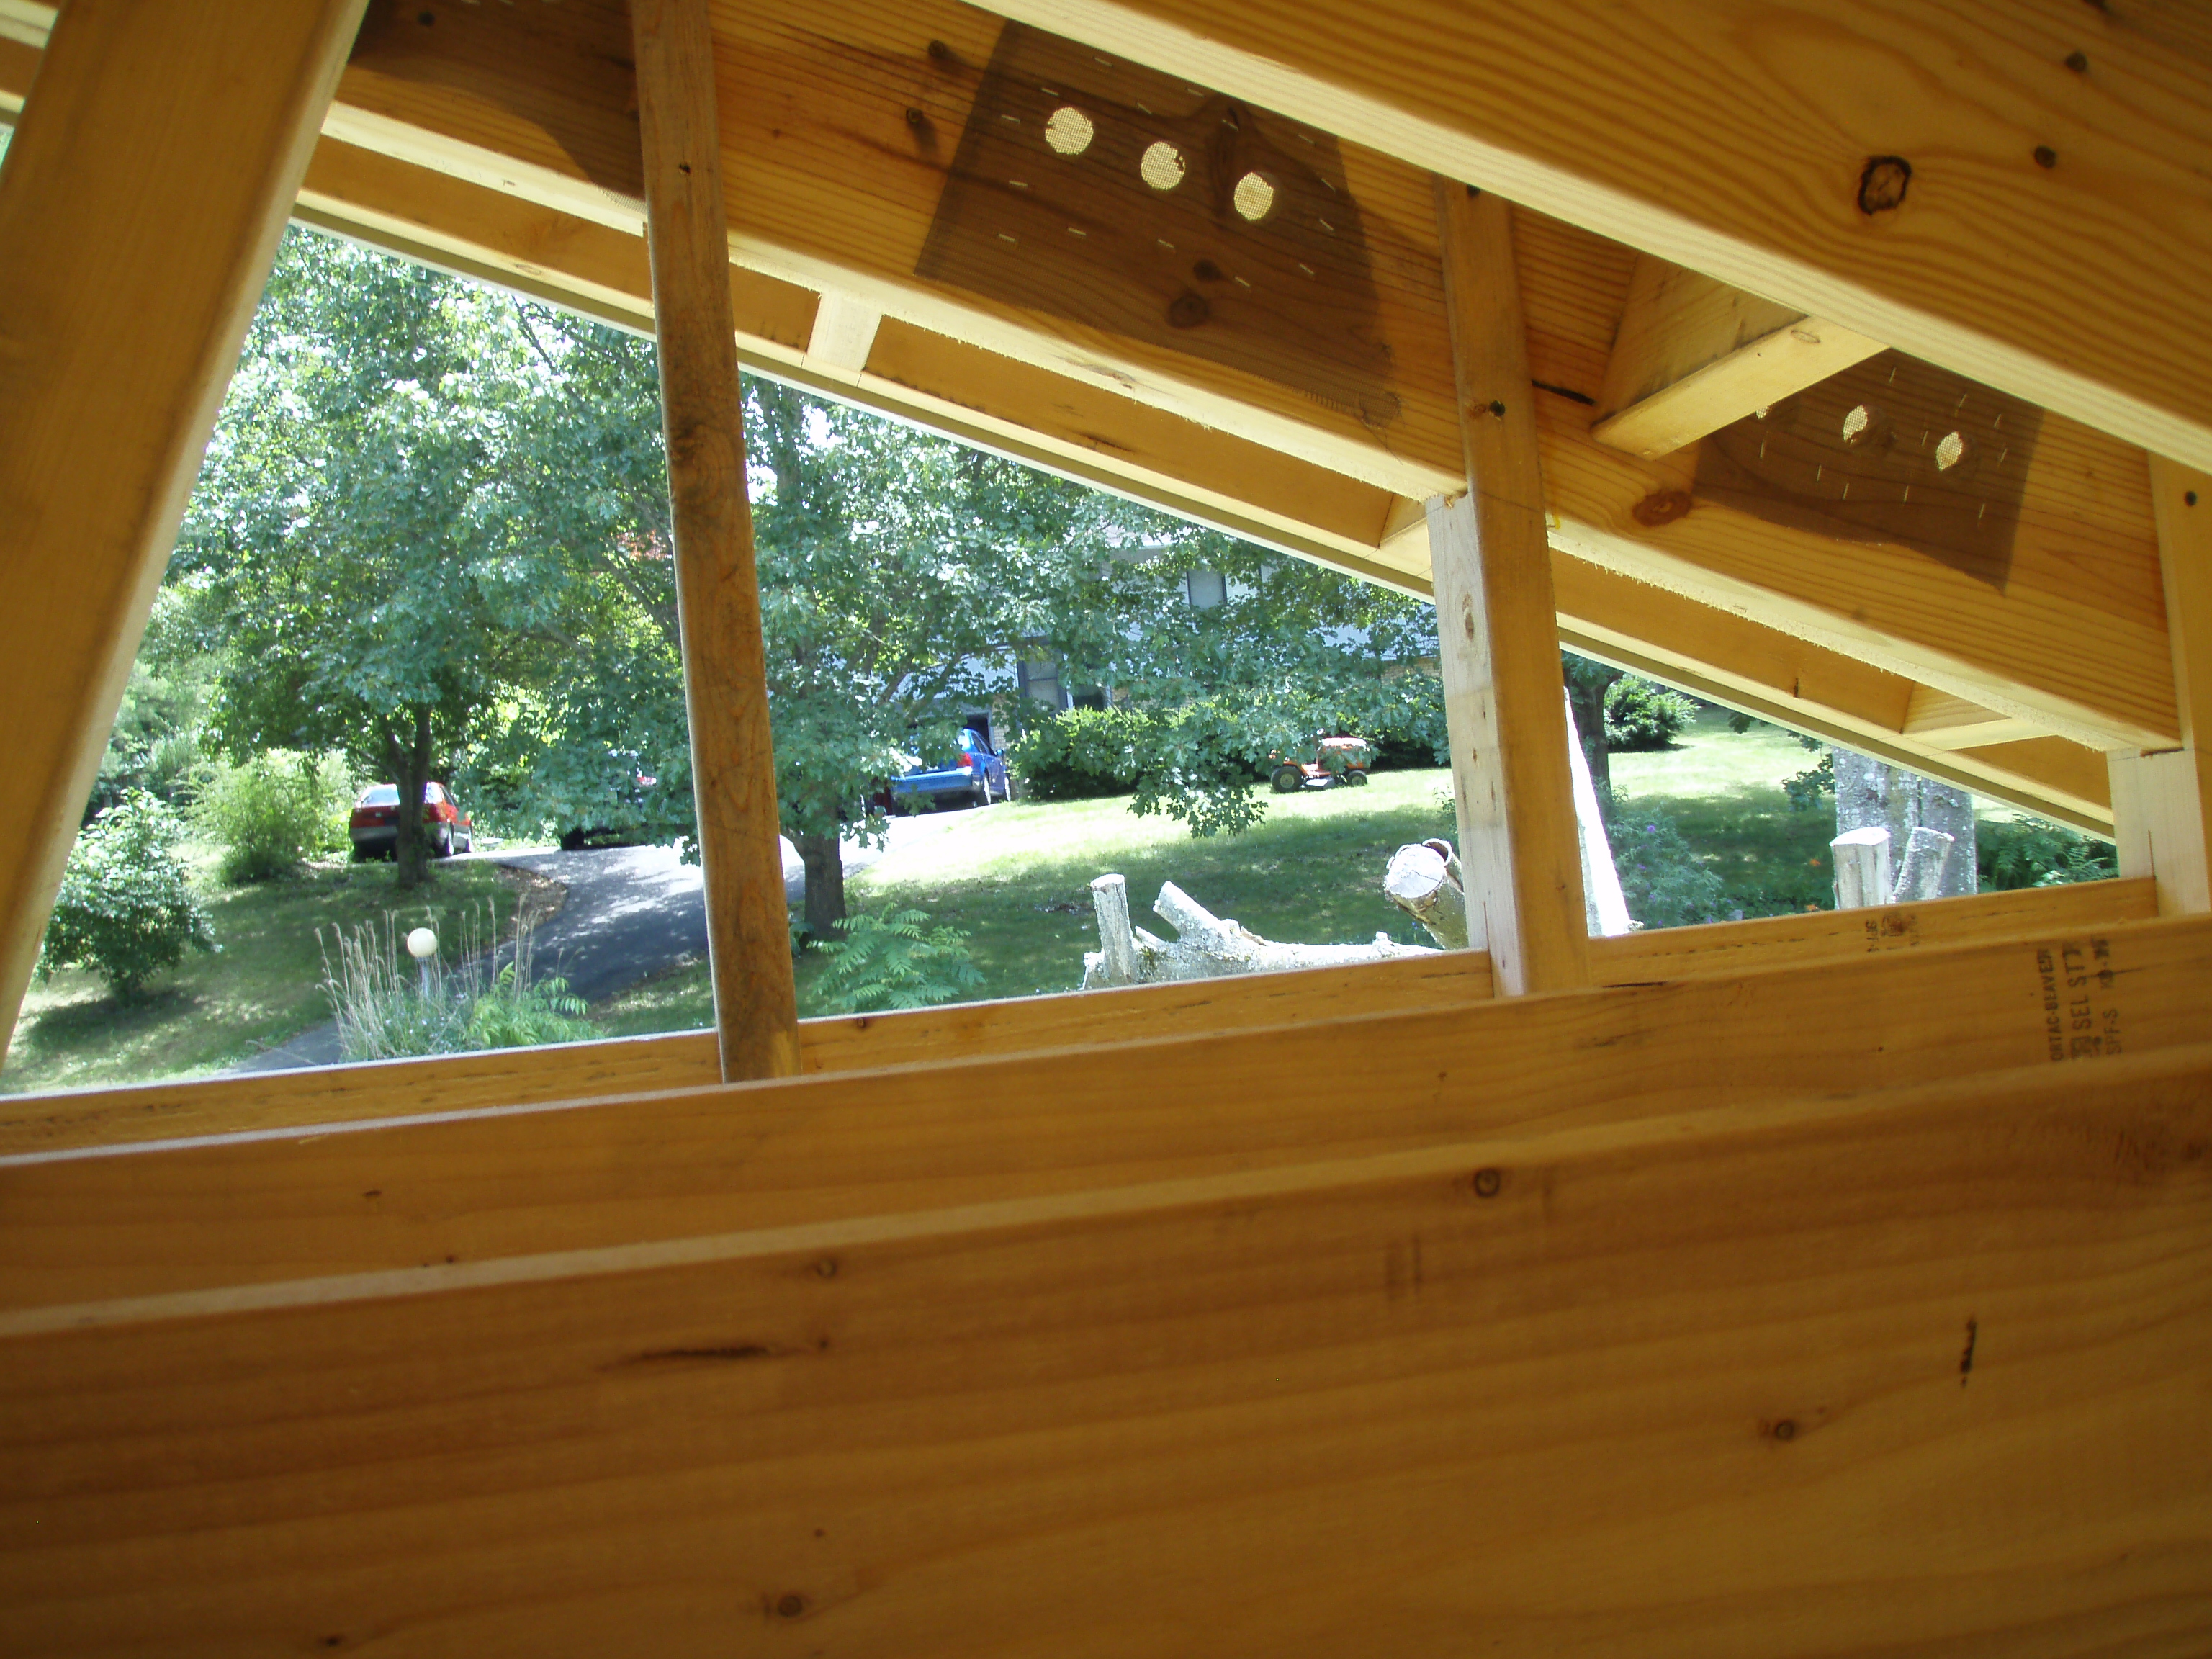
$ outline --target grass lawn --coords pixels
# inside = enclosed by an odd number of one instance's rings
[[[1163,880],[1174,880],[1206,908],[1270,938],[1309,942],[1359,942],[1380,931],[1412,944],[1428,939],[1381,895],[1381,876],[1397,846],[1439,834],[1455,835],[1449,809],[1449,773],[1443,769],[1378,773],[1368,787],[1268,796],[1266,821],[1243,836],[1195,840],[1176,821],[1133,817],[1126,798],[1036,805],[1018,802],[959,815],[939,833],[885,857],[848,882],[854,909],[878,915],[909,907],[965,932],[984,982],[979,1000],[1070,990],[1080,982],[1083,952],[1097,947],[1087,886],[1097,874],[1118,872],[1129,882],[1133,921],[1167,933],[1149,909]],[[1819,758],[1772,726],[1733,733],[1725,712],[1706,712],[1669,751],[1613,757],[1613,777],[1624,811],[1661,810],[1719,872],[1747,916],[1832,902],[1827,843],[1834,830],[1832,810],[1793,811],[1780,782]],[[705,1027],[713,1020],[707,965],[700,962],[663,975],[593,1009],[593,1018],[612,1036]],[[826,962],[809,952],[797,964],[801,1016],[829,1012],[816,988]]]
[[[1787,731],[1761,723],[1740,735],[1729,730],[1727,710],[1707,708],[1667,751],[1613,755],[1610,763],[1613,784],[1621,817],[1653,806],[1663,812],[1727,885],[1731,903],[1747,917],[1833,906],[1832,874],[1828,843],[1836,833],[1832,802],[1825,796],[1806,811],[1794,810],[1781,781],[1817,765],[1820,755],[1803,749]]]
[[[96,975],[67,969],[30,988],[0,1075],[0,1092],[13,1093],[147,1081],[218,1070],[329,1018],[321,988],[323,963],[315,933],[319,927],[349,927],[396,914],[407,927],[428,921],[443,938],[455,939],[464,916],[496,898],[502,927],[514,901],[512,890],[489,862],[443,866],[430,887],[402,898],[386,865],[321,866],[289,879],[228,888],[207,884],[202,889],[222,951],[214,957],[189,953],[180,967],[156,975],[139,1003],[115,1003]],[[212,857],[187,848],[188,859],[201,873]]]

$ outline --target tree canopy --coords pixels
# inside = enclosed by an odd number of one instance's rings
[[[298,229],[286,236],[185,524],[171,574],[218,665],[208,732],[227,752],[336,749],[412,798],[432,775],[456,780],[480,813],[518,830],[593,828],[653,839],[690,836],[694,823],[655,361],[649,341]],[[747,423],[781,821],[809,866],[810,923],[824,929],[843,915],[839,842],[880,827],[868,798],[915,759],[946,754],[964,714],[988,708],[999,737],[1050,712],[1014,696],[1017,662],[1058,662],[1064,682],[1166,714],[1138,763],[1138,811],[1174,813],[1199,833],[1239,830],[1261,812],[1247,786],[1272,750],[1304,748],[1318,732],[1390,734],[1419,750],[1442,738],[1435,682],[1402,667],[1435,650],[1430,607],[897,423],[755,379],[747,383]],[[403,880],[426,870],[419,836],[403,846]]]

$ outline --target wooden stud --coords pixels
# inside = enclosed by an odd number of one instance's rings
[[[671,484],[687,703],[722,1074],[729,1081],[796,1074],[799,1054],[763,636],[746,481],[740,376],[735,352],[715,102],[712,33],[704,0],[635,0],[633,13],[656,326]]]
[[[2212,909],[2212,476],[2154,457],[2150,463],[2152,493],[2159,532],[2181,741],[2178,748],[2147,753],[2119,750],[2112,757],[2112,787],[2122,872],[2155,876],[2165,914],[2198,914]]]
[[[175,0],[75,0],[53,31],[0,175],[0,561],[9,592],[0,608],[0,706],[9,710],[8,760],[0,769],[0,1054],[7,1042],[113,716],[236,356],[362,10],[362,0],[252,0],[213,9]]]
[[[1589,942],[1545,516],[1544,495],[1509,204],[1438,178],[1436,196],[1468,484],[1467,495],[1429,506],[1431,562],[1472,945],[1489,951],[1501,994],[1574,988],[1589,983]]]
[[[1592,436],[1599,441],[1644,458],[1667,454],[1881,351],[1880,343],[1649,256],[1640,254],[1601,393]]]

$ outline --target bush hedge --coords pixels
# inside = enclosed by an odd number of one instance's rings
[[[180,963],[187,948],[210,953],[217,949],[209,915],[191,890],[185,871],[173,849],[183,830],[174,813],[147,792],[132,790],[118,805],[106,809],[78,836],[43,940],[37,971],[41,980],[60,967],[83,966],[101,975],[118,1000],[135,1000],[152,974]]]
[[[353,790],[343,766],[334,759],[273,749],[237,765],[216,764],[203,775],[191,816],[198,832],[223,848],[218,870],[223,882],[234,884],[262,880],[290,872],[313,856],[343,850],[347,845],[346,815]]]
[[[1605,700],[1606,741],[1610,750],[1632,752],[1664,750],[1694,720],[1698,706],[1685,696],[1637,675],[1627,674],[1608,687]]]

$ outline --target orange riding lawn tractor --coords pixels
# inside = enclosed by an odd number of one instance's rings
[[[1271,787],[1275,793],[1288,793],[1304,788],[1330,788],[1339,785],[1365,786],[1372,760],[1372,746],[1363,738],[1337,736],[1317,738],[1316,759],[1303,762],[1285,757],[1280,750],[1272,753]]]

